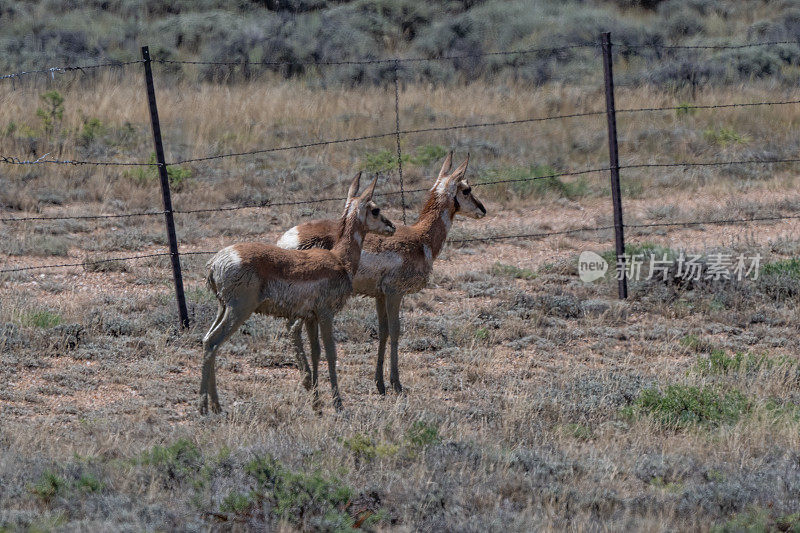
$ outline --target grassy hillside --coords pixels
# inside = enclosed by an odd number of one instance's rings
[[[403,56],[434,57],[477,54],[488,51],[596,42],[599,32],[611,30],[615,42],[622,44],[649,44],[738,43],[765,40],[800,40],[800,4],[795,1],[766,2],[759,0],[720,2],[710,0],[522,1],[471,0],[419,2],[411,0],[357,0],[353,1],[295,0],[230,3],[226,2],[96,1],[81,3],[56,0],[48,2],[0,2],[0,70],[9,71],[60,64],[80,64],[104,59],[123,60],[139,59],[139,45],[150,44],[157,58],[238,62],[241,66],[207,66],[182,73],[196,80],[237,81],[256,78],[271,70],[285,76],[348,84],[381,83],[394,75],[391,65],[308,67],[307,62]],[[628,81],[670,85],[708,81],[723,83],[767,76],[791,85],[797,82],[800,47],[793,43],[770,50],[757,49],[673,54],[646,48],[619,48],[620,57],[633,68]],[[551,80],[576,82],[594,73],[591,61],[594,51],[577,49],[551,53],[466,58],[439,63],[402,65],[401,77],[437,82],[463,81],[500,76],[541,84]],[[284,62],[275,66],[258,65],[264,62]]]

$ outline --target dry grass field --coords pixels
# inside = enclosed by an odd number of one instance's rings
[[[203,254],[182,257],[192,326],[179,330],[167,258],[0,275],[0,530],[374,530],[424,531],[635,530],[799,531],[800,517],[800,361],[797,349],[797,299],[800,294],[800,221],[792,219],[741,225],[641,228],[627,233],[631,251],[762,254],[760,279],[683,287],[652,280],[631,283],[630,299],[620,303],[613,279],[585,285],[576,274],[580,251],[610,252],[614,235],[609,231],[449,245],[438,259],[428,289],[404,300],[400,368],[406,394],[379,396],[372,381],[378,328],[372,301],[355,297],[335,320],[344,413],[333,412],[325,367],[321,383],[325,411],[315,414],[294,363],[284,323],[256,315],[220,350],[218,379],[224,415],[202,417],[196,410],[203,336],[217,307],[204,285]],[[168,161],[393,131],[393,88],[319,89],[295,80],[236,85],[171,84],[157,71],[157,90]],[[621,86],[616,95],[619,108],[684,105],[681,111],[619,115],[620,152],[624,163],[792,158],[800,146],[800,107],[793,105],[695,111],[690,105],[792,99],[792,92],[756,82],[688,95]],[[124,72],[0,88],[2,153],[92,160],[147,161],[153,151],[139,66]],[[356,168],[384,173],[379,192],[398,191],[393,136],[380,139],[180,165],[172,176],[176,210],[341,197]],[[446,149],[471,155],[471,183],[607,166],[605,120],[600,116],[404,136],[403,140],[405,188],[423,188],[431,184]],[[800,207],[795,164],[622,170],[623,206],[628,224],[791,215]],[[155,171],[144,168],[4,164],[0,170],[2,217],[113,214],[161,209]],[[483,221],[457,220],[450,237],[497,236],[607,226],[612,222],[606,173],[474,188],[490,212]],[[401,128],[409,129],[603,110],[601,86],[477,84],[447,88],[409,85],[401,89]],[[166,247],[162,218],[145,217],[0,223],[3,269],[164,251]],[[296,222],[339,213],[338,201],[175,215],[182,251],[206,251],[249,239],[271,242]],[[399,195],[377,198],[395,222],[401,218]],[[51,106],[39,96],[55,89],[63,96],[63,117]],[[425,193],[411,193],[407,200],[411,222]]]

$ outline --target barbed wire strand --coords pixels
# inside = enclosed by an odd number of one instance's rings
[[[585,112],[500,121],[403,130],[399,130],[399,124],[396,123],[396,131],[348,138],[318,141],[295,145],[260,149],[179,160],[167,164],[178,165],[226,158],[294,150],[329,145],[355,142],[395,136],[485,127],[490,127],[603,115],[606,111],[590,111]],[[708,104],[637,108],[618,109],[617,113],[626,113],[710,109],[745,107],[799,104],[800,100],[758,102],[721,104]],[[50,164],[108,166],[158,166],[157,162],[126,162],[104,161],[68,160],[47,159],[23,160],[17,157],[0,155],[0,163],[20,165]],[[400,111],[396,109],[396,120]]]
[[[786,44],[790,44],[799,45],[800,41],[764,41],[751,43],[720,45],[669,45],[654,43],[631,44],[625,43],[613,43],[612,46],[631,49],[640,48],[669,49],[737,49],[765,46],[770,46]]]
[[[644,224],[625,224],[624,227],[631,229],[670,226],[721,225],[743,224],[752,222],[773,221],[795,219],[800,219],[800,215],[781,215],[779,216],[757,217],[734,219],[725,219],[671,222]],[[448,239],[448,243],[456,244],[461,243],[494,241],[512,239],[519,239],[540,238],[586,232],[595,232],[615,229],[613,225],[605,226],[577,228],[559,231],[534,233],[527,233],[507,235],[492,235],[488,236],[456,239]],[[156,253],[91,261],[85,261],[78,263],[69,263],[22,267],[0,270],[0,274],[53,268],[82,267],[112,262],[137,260],[149,258],[171,256],[169,252]],[[211,255],[218,252],[212,251],[189,251],[178,254],[183,256],[206,255]]]
[[[304,205],[347,200],[342,196],[282,202],[274,202],[211,208],[185,209],[174,209],[173,214],[189,214],[234,211],[238,210],[288,206]],[[632,164],[620,165],[619,169],[712,166],[719,166],[743,164],[771,164],[800,162],[800,158],[786,158],[784,159],[758,159],[706,162],[685,162]],[[543,175],[475,182],[471,185],[476,187],[500,184],[525,182],[562,177],[577,176],[593,173],[609,171],[611,167],[597,167],[587,169],[553,173]],[[145,212],[103,215],[53,216],[0,218],[0,222],[43,221],[55,220],[121,218],[143,216],[163,215],[165,211],[150,211]],[[375,197],[409,194],[430,191],[429,187],[377,193]]]
[[[2,75],[0,75],[0,80],[11,79],[12,81],[29,75],[48,73],[52,76],[59,72],[81,71],[109,67],[120,67],[133,64],[143,63],[143,59],[123,62],[109,62],[89,65],[52,67],[40,69],[24,71]]]

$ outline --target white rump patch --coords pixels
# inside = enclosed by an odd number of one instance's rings
[[[298,249],[300,244],[299,239],[298,227],[296,226],[290,229],[283,234],[277,242],[277,246],[284,249]]]
[[[226,264],[235,266],[239,266],[242,262],[241,257],[236,250],[234,246],[229,246],[223,249],[219,255],[221,256],[220,259],[224,259]]]

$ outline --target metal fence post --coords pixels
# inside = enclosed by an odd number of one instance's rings
[[[165,160],[153,81],[149,48],[145,45],[142,49],[142,57],[144,61],[145,78],[156,158],[160,180],[167,233],[179,314],[181,326],[185,328],[189,328],[189,321],[183,285],[179,253],[173,217],[173,213],[167,168]]]
[[[610,33],[606,32],[602,34],[602,50],[608,130],[609,160],[611,188],[614,217],[615,239],[617,263],[616,268],[618,283],[618,294],[620,299],[627,299],[627,280],[625,262],[624,230],[619,179],[619,166],[613,77]]]

